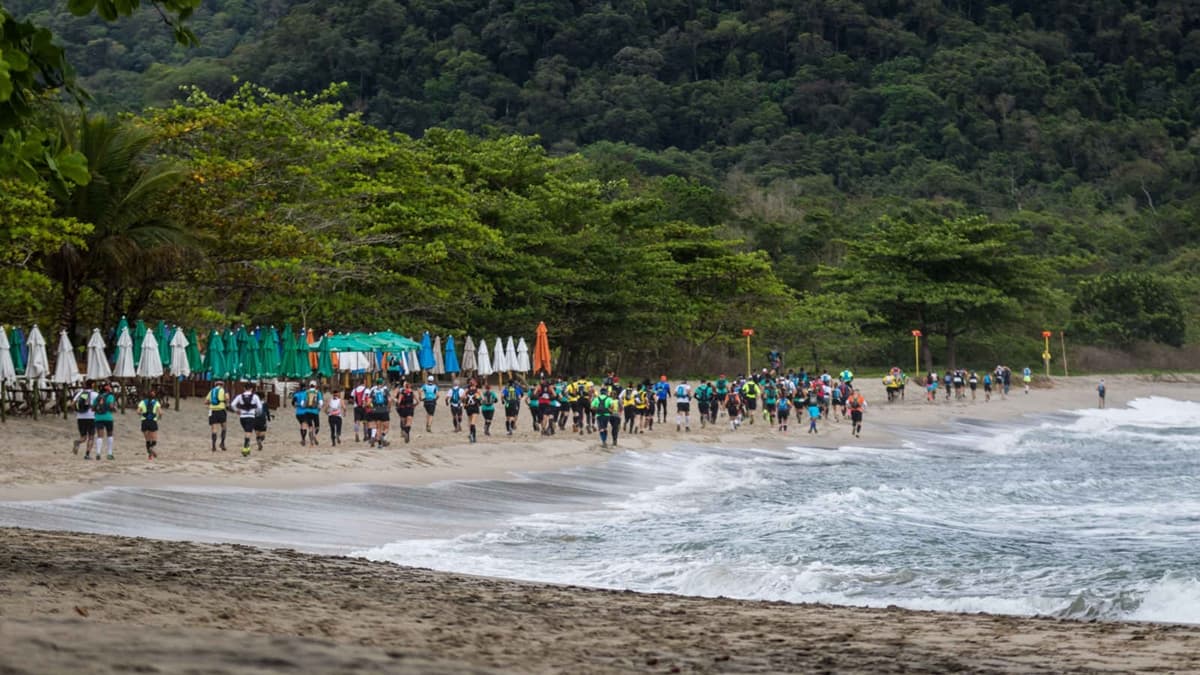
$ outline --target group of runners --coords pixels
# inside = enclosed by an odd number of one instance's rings
[[[808,422],[807,433],[821,434],[823,423],[849,420],[851,435],[860,436],[867,403],[849,368],[836,375],[764,369],[749,376],[701,378],[694,387],[686,378],[672,382],[665,376],[624,383],[611,371],[599,383],[585,376],[544,378],[528,384],[516,379],[497,386],[471,378],[443,387],[431,376],[417,383],[404,379],[390,383],[383,378],[361,381],[344,393],[336,386],[324,391],[313,380],[290,396],[302,446],[319,446],[322,416],[327,420],[329,444],[343,444],[343,417],[352,416],[353,441],[381,447],[391,445],[393,416],[404,444],[411,441],[415,418],[422,416],[426,433],[430,433],[439,407],[447,408],[455,432],[466,431],[469,443],[478,442],[479,432],[490,437],[497,417],[503,417],[505,434],[515,433],[523,406],[528,409],[532,430],[546,436],[562,433],[598,435],[602,446],[617,445],[621,433],[642,435],[667,422],[673,400],[675,431],[690,432],[695,424],[702,428],[723,424],[736,431],[744,424],[755,424],[756,419],[786,433],[792,420]],[[216,380],[206,396],[211,452],[225,451],[229,413],[235,413],[243,433],[242,454],[249,457],[252,444],[262,451],[271,414],[265,395],[258,394],[254,383],[245,383],[239,393],[227,390],[223,381]],[[111,384],[89,384],[73,398],[79,436],[72,444],[75,454],[83,447],[85,459],[113,458],[113,413],[118,403]],[[928,401],[936,401],[939,384],[944,385],[946,399],[974,399],[981,384],[985,402],[994,392],[1007,397],[1013,377],[1012,370],[1002,365],[983,374],[961,369],[947,371],[942,379],[932,372],[922,378]],[[158,427],[164,409],[153,389],[136,404],[148,459],[157,458]],[[900,368],[893,368],[882,378],[889,402],[903,398],[908,377]],[[1027,394],[1031,376],[1028,367],[1023,372]]]

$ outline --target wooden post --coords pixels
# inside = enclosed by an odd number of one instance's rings
[[[0,422],[6,422],[7,418],[8,392],[5,382],[0,378]]]
[[[176,376],[173,378],[175,384],[174,389],[175,401],[173,410],[179,410],[180,404],[180,377]]]
[[[34,420],[37,420],[39,416],[40,400],[40,389],[35,382],[32,387],[32,415]]]
[[[65,384],[63,386],[63,395],[60,401],[60,406],[62,410],[64,420],[68,419],[68,408],[67,401],[71,400],[68,395],[69,391],[68,389],[69,385]]]

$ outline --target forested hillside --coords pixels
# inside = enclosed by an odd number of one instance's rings
[[[864,326],[865,319],[822,305],[821,292],[836,290],[867,299],[873,325],[989,325],[1012,337],[1050,326],[1098,343],[1125,344],[1145,338],[1175,344],[1195,338],[1200,289],[1200,1],[813,0],[808,2],[467,0],[203,0],[190,22],[201,44],[190,50],[177,45],[152,11],[115,23],[72,17],[53,0],[6,0],[9,12],[53,28],[99,108],[127,111],[166,105],[193,83],[221,100],[248,80],[277,92],[318,91],[341,81],[340,101],[368,124],[420,138],[429,127],[457,128],[474,135],[535,134],[552,157],[581,152],[594,176],[637,184],[677,175],[669,218],[719,230],[766,254],[776,275],[797,292],[802,310]],[[1001,304],[967,303],[936,317],[893,294],[855,290],[864,283],[888,283],[869,264],[887,255],[897,270],[921,269],[923,253],[970,236],[947,226],[945,240],[867,255],[854,241],[888,234],[884,222],[969,224],[977,214],[1013,225],[999,254],[1043,285],[1038,297],[1010,285]],[[975,348],[996,350],[1013,341],[975,333]],[[956,280],[958,270],[923,270],[920,280]],[[969,287],[947,304],[979,296]]]

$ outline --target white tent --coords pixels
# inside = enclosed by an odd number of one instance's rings
[[[95,381],[106,380],[111,376],[112,371],[105,354],[106,344],[98,328],[94,328],[87,344],[87,353],[86,374],[88,378]]]
[[[132,352],[133,342],[127,326],[122,328],[117,340],[117,357],[111,373],[111,377],[122,378],[131,378],[135,376],[135,371]]]
[[[138,377],[147,378],[157,378],[163,375],[163,366],[158,348],[157,339],[152,331],[148,331],[143,340],[141,355],[137,368],[136,373]]]
[[[189,342],[180,327],[177,327],[170,341],[171,352],[170,369],[171,374],[176,377],[187,377],[191,374],[190,365],[187,356],[187,349]]]
[[[371,371],[374,360],[374,354],[363,352],[342,352],[338,354],[338,369],[342,371]]]
[[[494,372],[486,341],[486,339],[479,342],[476,358],[477,362],[477,371],[480,376],[485,378]]]
[[[511,371],[519,371],[519,367],[520,363],[517,351],[512,336],[509,336],[506,344],[505,353],[505,362],[506,370]]]
[[[62,329],[56,355],[56,361],[54,374],[51,381],[56,384],[73,385],[80,383],[83,379],[79,371],[73,351],[73,347],[66,331]]]
[[[528,346],[524,338],[520,338],[517,347],[517,371],[524,373],[530,372],[531,368]]]
[[[36,324],[31,330],[27,339],[29,351],[25,375],[31,381],[38,380],[40,385],[50,373],[45,339]]]
[[[11,351],[12,347],[9,341],[7,333],[3,326],[0,326],[0,380],[6,384],[14,384],[17,378],[14,364],[13,364]]]
[[[504,372],[509,370],[506,363],[504,346],[500,337],[497,336],[492,354],[493,364],[493,368],[495,372]]]

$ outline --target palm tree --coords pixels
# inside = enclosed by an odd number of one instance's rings
[[[92,229],[83,246],[65,245],[45,260],[48,272],[61,285],[62,303],[59,319],[62,327],[77,337],[78,303],[82,289],[91,287],[104,301],[103,314],[107,320],[123,309],[141,309],[116,306],[127,296],[142,297],[142,308],[154,287],[177,274],[191,241],[183,224],[169,217],[163,201],[188,175],[181,165],[152,157],[150,151],[155,135],[133,119],[111,119],[104,115],[63,116],[62,128],[69,143],[87,157],[91,183],[55,194],[59,207],[57,215],[92,224]]]

